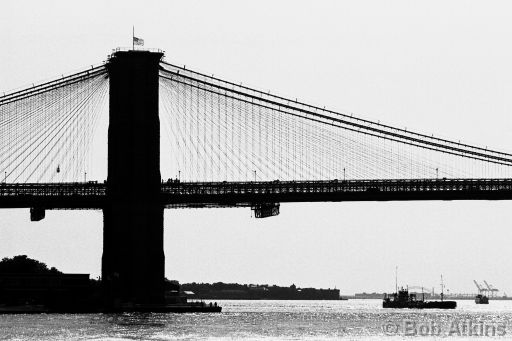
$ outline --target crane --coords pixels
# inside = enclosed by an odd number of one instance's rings
[[[493,293],[492,289],[486,281],[484,279],[484,283],[488,289],[489,295],[490,296],[492,297]]]
[[[487,290],[481,287],[476,280],[473,280],[473,281],[476,286],[478,290],[478,294],[482,294],[485,295]]]
[[[494,288],[485,281],[487,280],[484,280],[484,283],[487,287],[490,292],[490,296],[494,297],[497,293],[499,290],[495,288]]]

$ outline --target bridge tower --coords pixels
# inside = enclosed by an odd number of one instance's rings
[[[164,304],[164,264],[163,237],[163,206],[160,200],[160,187],[161,183],[160,166],[159,84],[159,63],[164,53],[144,51],[117,51],[111,55],[107,64],[110,85],[108,143],[108,170],[107,189],[108,201],[103,210],[104,224],[104,234],[102,264],[102,280],[106,302],[106,307],[111,309],[128,308],[133,304]]]

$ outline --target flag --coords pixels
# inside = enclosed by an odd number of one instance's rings
[[[133,43],[134,45],[138,45],[143,46],[144,44],[144,40],[136,37],[133,37]]]

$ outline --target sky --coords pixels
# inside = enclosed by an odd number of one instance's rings
[[[0,12],[0,94],[104,62],[114,48],[131,46],[132,25],[136,36],[145,39],[145,46],[163,49],[169,62],[307,102],[354,113],[359,116],[422,132],[512,152],[511,132],[512,86],[512,3],[505,1],[227,1],[5,1]],[[254,220],[249,209],[215,209],[165,210],[166,276],[184,282],[234,282],[339,288],[342,293],[390,291],[394,289],[394,272],[397,265],[400,284],[439,288],[441,273],[450,292],[475,293],[473,279],[486,281],[512,295],[512,259],[509,255],[512,232],[510,228],[509,202],[470,201],[460,202],[318,203],[282,204],[279,217]],[[0,210],[0,258],[26,254],[66,272],[100,275],[102,246],[102,215],[100,211],[49,211],[42,222],[30,222],[28,209],[10,210]],[[101,174],[103,165],[99,162],[96,174]]]

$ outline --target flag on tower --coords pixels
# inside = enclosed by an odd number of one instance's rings
[[[133,39],[133,43],[134,45],[138,45],[143,46],[144,44],[144,40],[140,38],[138,38],[134,36]]]

